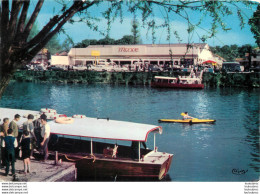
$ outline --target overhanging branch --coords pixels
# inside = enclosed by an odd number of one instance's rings
[[[23,37],[26,41],[29,35],[33,25],[40,11],[43,4],[44,0],[39,0],[35,8],[33,13],[30,18],[26,26],[23,34]]]

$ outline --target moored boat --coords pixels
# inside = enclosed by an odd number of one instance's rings
[[[204,88],[204,84],[202,84],[202,80],[200,78],[182,77],[174,78],[176,77],[169,77],[159,76],[155,76],[155,81],[151,82],[151,86],[153,87],[164,88],[171,88],[188,89],[202,89]]]
[[[83,146],[75,153],[71,154],[67,153],[63,153],[67,155],[67,158],[77,161],[78,166],[85,171],[85,176],[104,177],[114,176],[119,177],[137,177],[162,179],[168,171],[172,162],[173,154],[169,154],[164,152],[159,152],[155,144],[155,133],[162,133],[162,128],[159,126],[112,120],[108,119],[86,118],[79,119],[75,118],[73,124],[59,124],[52,121],[48,122],[51,128],[51,133],[61,136],[66,136],[86,138],[90,138],[90,143],[81,142]],[[153,150],[145,149],[141,149],[141,143],[147,141],[148,136],[152,132],[154,135],[154,146]],[[107,144],[100,142],[94,143],[93,139],[104,139],[114,141],[114,146],[112,143],[108,148]],[[137,145],[135,148],[129,146],[116,144],[119,141],[129,141]],[[58,152],[62,154],[62,150]]]
[[[50,150],[59,152],[59,158],[70,161],[76,162],[76,166],[85,177],[132,177],[153,178],[161,180],[166,175],[170,168],[173,156],[173,154],[163,152],[159,152],[156,146],[156,133],[162,134],[162,128],[159,126],[143,124],[105,119],[87,118],[74,118],[74,122],[69,124],[63,124],[57,123],[53,120],[48,122],[51,129],[51,137],[49,145]],[[26,114],[36,114],[37,111],[22,110],[14,109],[0,108],[1,113],[0,118],[2,119],[5,117],[13,118],[15,114],[25,115]],[[141,143],[147,141],[148,136],[150,133],[154,133],[154,145],[153,149],[141,149]],[[118,145],[120,141],[131,142],[136,146]],[[111,144],[101,142],[97,142],[93,140],[103,139],[115,142]],[[20,125],[27,119],[21,118],[18,124]]]

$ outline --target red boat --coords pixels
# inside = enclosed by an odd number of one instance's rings
[[[204,84],[202,84],[202,80],[201,78],[197,78],[185,77],[186,76],[175,78],[176,77],[171,77],[155,76],[155,81],[151,83],[152,88],[153,87],[164,88],[172,88],[189,89],[202,89],[204,88]]]

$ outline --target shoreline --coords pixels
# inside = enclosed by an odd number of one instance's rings
[[[108,72],[86,71],[34,71],[20,70],[15,73],[12,80],[23,82],[58,83],[68,84],[68,83],[91,84],[99,83],[108,84],[136,85],[150,85],[154,78],[154,76],[166,76],[177,77],[178,75],[183,76],[188,76],[189,72],[130,72]],[[260,73],[258,72],[229,73],[220,73],[222,72],[214,73],[204,72],[203,77],[203,84],[207,87],[235,87],[256,88],[260,87],[259,79],[260,81]]]

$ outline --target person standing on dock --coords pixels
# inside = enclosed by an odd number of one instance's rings
[[[13,130],[13,135],[16,139],[18,136],[18,128],[19,128],[17,123],[20,119],[20,115],[18,114],[17,113],[14,117],[14,120],[11,121],[9,125],[9,128]]]
[[[28,130],[23,130],[23,137],[20,145],[21,145],[22,154],[22,158],[24,162],[24,172],[25,174],[30,172],[30,157],[31,153],[30,149],[31,139],[30,134]]]
[[[34,132],[34,127],[33,122],[34,116],[31,114],[29,114],[27,118],[29,119],[27,121],[23,123],[23,131],[26,130],[29,132],[29,135],[31,139],[31,152],[30,157],[32,160],[33,156],[33,152],[36,147],[36,138]],[[25,136],[20,137],[22,138]]]
[[[1,126],[1,130],[3,130],[4,136],[7,136],[7,131],[9,128],[9,118],[4,118],[3,120],[3,124]]]
[[[4,130],[1,124],[0,129],[0,145],[2,144],[3,139],[5,135],[4,134]],[[1,169],[3,165],[2,158],[3,160],[2,155],[2,146],[0,146],[0,168]]]
[[[47,122],[47,116],[43,114],[42,116],[41,114],[41,122],[42,126],[41,135],[43,139],[43,140],[40,145],[41,145],[41,147],[44,157],[44,161],[43,159],[44,163],[47,159],[48,157],[48,145],[50,134],[50,127],[48,123]]]
[[[34,132],[36,139],[37,150],[39,151],[41,147],[40,142],[41,144],[42,139],[41,134],[41,118],[39,118],[33,121],[34,127]]]
[[[16,139],[17,141],[18,135],[18,131],[19,127],[17,123],[20,119],[20,115],[18,114],[17,113],[14,117],[14,119],[10,122],[9,127],[9,128],[13,130],[13,135]],[[17,149],[15,149],[15,157],[18,158],[19,156],[19,150]]]
[[[5,159],[6,169],[5,176],[7,176],[9,172],[10,163],[11,161],[12,169],[12,175],[16,174],[15,173],[15,149],[18,145],[17,140],[13,135],[13,131],[10,127],[10,129],[8,129],[8,135],[3,139],[2,143],[2,147],[5,147]]]
[[[3,149],[1,145],[2,145],[3,138],[7,136],[7,131],[9,128],[9,118],[5,118],[3,119],[3,123],[0,127],[0,168],[1,168],[6,165],[4,163],[5,159],[4,148]]]

